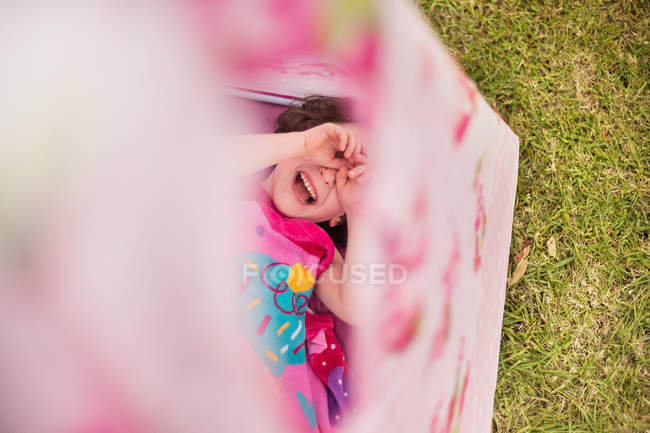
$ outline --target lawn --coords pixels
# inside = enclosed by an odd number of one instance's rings
[[[529,244],[529,264],[523,279],[507,290],[498,379],[494,408],[494,432],[650,432],[650,391],[648,369],[650,230],[650,66],[650,2],[636,1],[459,1],[419,0],[419,8],[484,95],[520,137],[520,169],[512,240],[510,272],[514,269],[514,257]]]

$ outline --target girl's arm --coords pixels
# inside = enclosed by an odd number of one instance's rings
[[[330,265],[319,277],[315,286],[315,293],[324,304],[338,317],[347,323],[355,325],[355,315],[352,306],[355,303],[349,298],[351,293],[348,289],[349,277],[349,269],[344,269],[346,265],[342,257],[336,249],[334,256]]]
[[[337,316],[347,323],[354,325],[358,324],[359,313],[355,309],[358,301],[356,297],[364,284],[368,283],[370,276],[370,265],[364,262],[357,235],[362,223],[361,219],[363,215],[360,186],[371,178],[367,170],[366,157],[362,155],[356,159],[363,163],[350,170],[343,166],[337,173],[336,186],[339,199],[346,210],[348,230],[348,242],[345,261],[336,250],[331,264],[319,277],[316,283],[315,292],[324,304]]]
[[[354,156],[361,153],[361,143],[357,136],[346,127],[331,123],[325,123],[305,131],[270,134],[253,134],[234,137],[231,144],[237,153],[239,161],[236,168],[241,174],[248,174],[265,168],[291,158],[301,157],[318,163],[323,166],[337,169],[346,164],[345,160],[352,161]],[[344,158],[337,157],[337,152],[341,152]]]
[[[251,173],[273,165],[284,160],[299,157],[305,157],[307,154],[305,143],[305,136],[304,132],[291,132],[287,133],[267,134],[255,134],[238,136],[234,138],[234,145],[240,156],[240,162],[237,167],[238,171],[245,173]]]

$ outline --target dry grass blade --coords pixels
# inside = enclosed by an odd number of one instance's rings
[[[554,258],[557,254],[556,241],[554,237],[551,237],[547,242],[547,247],[548,253],[550,256]]]
[[[523,250],[519,252],[515,258],[516,268],[511,277],[508,279],[507,286],[510,287],[519,282],[524,275],[527,269],[528,265],[528,255],[530,250],[530,246],[526,246]]]

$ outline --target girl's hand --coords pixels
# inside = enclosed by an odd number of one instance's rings
[[[336,174],[336,188],[339,201],[344,210],[348,216],[362,214],[362,185],[372,178],[368,170],[368,165],[365,163],[366,158],[362,156],[356,159],[365,161],[357,165],[351,170],[346,166],[339,168]]]
[[[357,135],[347,128],[343,126],[332,123],[325,123],[304,131],[304,141],[306,155],[308,159],[317,163],[322,166],[336,169],[346,166],[351,168],[353,165],[357,156],[365,152]],[[337,153],[342,154],[343,158],[337,157]]]

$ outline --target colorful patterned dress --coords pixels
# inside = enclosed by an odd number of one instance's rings
[[[242,222],[241,247],[237,260],[238,307],[243,312],[245,333],[252,348],[274,378],[283,397],[289,423],[299,432],[329,432],[339,421],[348,404],[348,376],[343,353],[334,334],[332,316],[327,314],[311,314],[307,308],[317,277],[330,265],[334,252],[334,246],[328,235],[314,223],[304,220],[286,217],[279,214],[264,191],[257,191],[257,201],[242,201],[239,213]]]

